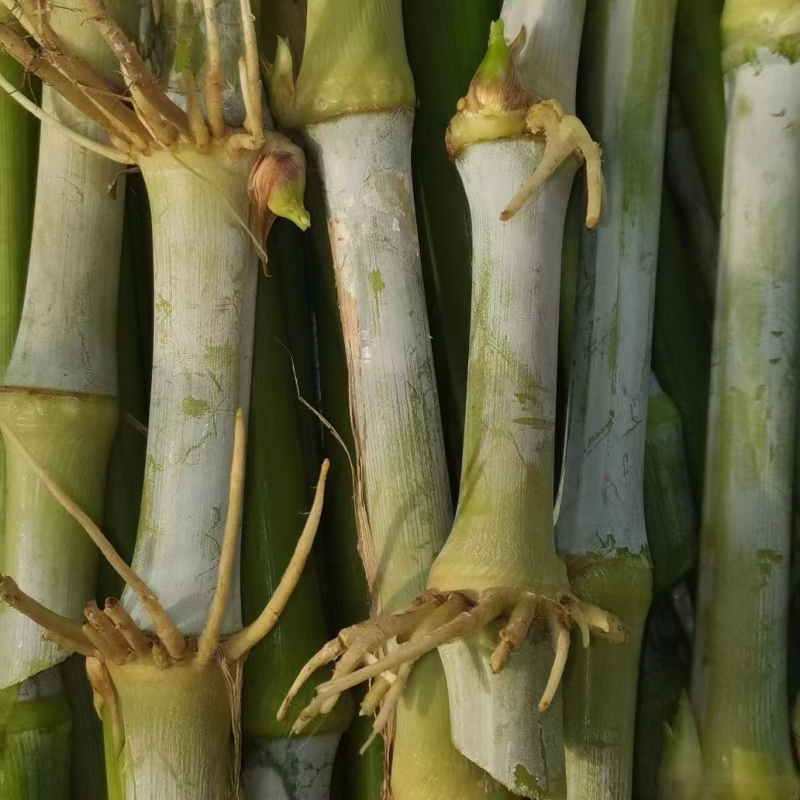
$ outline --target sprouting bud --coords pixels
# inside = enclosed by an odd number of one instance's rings
[[[524,112],[530,104],[530,98],[518,74],[515,62],[515,56],[524,38],[524,29],[520,31],[520,35],[509,45],[506,40],[503,20],[499,20],[491,24],[487,51],[470,84],[466,101],[466,109],[491,114],[504,114],[516,112]]]
[[[449,126],[446,137],[448,153],[453,157],[461,147],[474,142],[492,140],[524,133],[526,112],[531,103],[531,99],[517,71],[515,57],[524,39],[524,28],[510,45],[506,40],[503,20],[499,20],[491,24],[487,51],[471,82],[466,96],[458,101],[456,114]]]
[[[306,161],[302,149],[280,134],[271,133],[268,139],[267,149],[259,155],[251,171],[249,183],[249,193],[255,218],[256,234],[262,241],[266,237],[275,218],[282,217],[290,220],[302,230],[306,230],[310,224],[310,217],[303,203],[306,175]]]
[[[288,40],[278,36],[275,58],[272,64],[267,65],[265,70],[267,90],[271,108],[275,116],[284,126],[293,127],[291,123],[293,114],[295,94],[294,67],[292,52]]]

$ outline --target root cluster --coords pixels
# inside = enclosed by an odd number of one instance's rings
[[[589,647],[591,633],[617,642],[624,640],[623,626],[616,617],[567,592],[555,599],[540,594],[502,588],[484,590],[475,604],[462,592],[439,593],[429,590],[396,613],[378,616],[344,630],[316,653],[302,669],[279,709],[278,718],[283,719],[297,693],[316,670],[333,661],[337,662],[331,679],[319,685],[314,699],[300,714],[293,727],[293,733],[299,733],[316,717],[330,712],[343,692],[365,681],[373,682],[362,703],[360,714],[372,714],[381,707],[373,723],[373,733],[365,748],[389,723],[415,662],[434,649],[478,632],[503,615],[508,619],[499,634],[499,641],[489,661],[494,674],[503,669],[512,653],[528,634],[535,619],[545,619],[550,629],[555,656],[549,679],[538,706],[541,712],[548,708],[559,686],[568,655],[573,625],[580,630],[584,647]],[[397,645],[387,652],[389,643]]]

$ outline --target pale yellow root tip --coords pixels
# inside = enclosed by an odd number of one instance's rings
[[[549,678],[543,694],[538,706],[540,712],[547,710],[555,696],[561,681],[569,653],[570,641],[570,635],[568,630],[562,623],[557,612],[552,611],[548,620],[551,630],[555,652],[553,664]]]
[[[583,124],[577,117],[565,114],[562,106],[552,100],[533,105],[528,113],[526,121],[529,132],[535,135],[543,135],[545,139],[545,150],[541,160],[534,172],[526,181],[500,215],[500,220],[509,221],[567,159],[574,155],[582,159],[586,165],[588,195],[587,204],[586,226],[591,229],[597,225],[601,211],[602,191],[601,151],[599,146],[594,142]]]

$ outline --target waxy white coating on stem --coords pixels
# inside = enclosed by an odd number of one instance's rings
[[[602,145],[606,200],[597,230],[584,233],[573,336],[564,464],[557,511],[556,536],[559,552],[574,558],[573,586],[576,592],[618,615],[626,627],[626,641],[613,647],[601,641],[587,651],[573,653],[564,684],[565,731],[568,797],[573,800],[616,800],[631,794],[637,673],[642,632],[650,601],[651,577],[645,526],[643,487],[650,362],[668,88],[675,0],[639,0],[623,3],[595,0],[587,6],[584,112],[590,132]],[[619,696],[611,696],[610,686],[619,687]]]
[[[133,566],[152,589],[183,634],[199,634],[205,625],[215,588],[227,502],[235,410],[248,408],[257,260],[247,230],[233,216],[232,210],[245,222],[249,219],[248,178],[256,154],[227,153],[222,145],[214,155],[199,155],[188,148],[176,155],[161,152],[142,160],[142,170],[150,193],[154,250],[154,348],[148,442],[142,508]],[[221,631],[228,634],[242,627],[239,591],[233,591]],[[126,589],[122,601],[137,624],[147,630],[152,622],[136,598]],[[239,557],[237,552],[232,586],[238,586]]]
[[[518,71],[526,88],[534,95],[534,100],[556,100],[561,103],[568,114],[575,114],[575,101],[577,73],[586,0],[504,0],[501,17],[505,24],[506,39],[511,42],[524,28],[526,38],[517,56]]]
[[[577,161],[565,163],[508,223],[500,220],[502,210],[543,158],[543,141],[528,138],[472,144],[459,153],[457,164],[470,205],[473,243],[472,313],[464,452],[459,505],[452,534],[430,574],[430,587],[477,591],[499,585],[534,591],[568,587],[566,572],[554,551],[552,516],[558,321],[562,237],[567,204]],[[538,624],[498,674],[491,674],[489,657],[494,646],[478,635],[441,648],[450,698],[452,737],[459,750],[515,793],[557,796],[564,791],[564,769],[559,692],[546,713],[535,712],[552,668],[552,645]],[[503,5],[507,41],[524,29],[526,40],[518,56],[519,73],[533,99],[557,100],[568,110],[573,110],[584,3],[510,2]],[[477,702],[483,724],[475,725]]]
[[[797,391],[797,325],[798,255],[800,251],[800,184],[797,177],[800,149],[797,127],[800,116],[800,64],[760,49],[754,59],[727,73],[728,119],[710,409],[702,531],[700,577],[692,695],[697,718],[704,765],[704,797],[728,797],[752,787],[754,797],[795,798],[798,786],[791,752],[786,697],[786,644],[792,504],[793,437]],[[741,697],[743,701],[731,704],[730,697]]]
[[[121,177],[116,200],[107,193],[120,167],[78,146],[52,127],[41,131],[36,203],[26,291],[19,331],[4,382],[11,387],[32,387],[43,391],[0,392],[0,407],[6,424],[10,424],[91,515],[98,519],[102,513],[107,461],[116,427],[117,355],[116,315],[125,177]],[[97,554],[81,529],[56,503],[15,450],[6,448],[5,518],[0,557],[0,573],[10,574],[27,594],[58,613],[80,619],[82,607],[95,593]],[[0,638],[5,656],[0,659],[0,686],[9,686],[63,660],[69,653],[43,638],[39,627],[10,608],[0,608]],[[95,138],[101,136],[99,129],[44,88],[44,106],[71,127]]]
[[[356,446],[356,497],[360,550],[376,610],[388,612],[407,604],[424,590],[429,567],[444,541],[451,522],[451,508],[412,193],[410,153],[413,112],[406,108],[395,111],[352,114],[306,128],[310,154],[322,179],[348,369],[351,418]],[[493,787],[487,776],[458,754],[450,742],[444,677],[437,654],[430,654],[415,665],[397,711],[391,784],[395,800],[443,800],[456,796],[469,800],[486,797]]]
[[[248,739],[244,749],[242,771],[242,787],[245,800],[328,800],[330,793],[330,784],[340,733],[276,739]]]
[[[115,395],[117,391],[116,317],[125,179],[118,165],[75,144],[51,126],[43,126],[41,130],[35,213],[25,297],[19,331],[4,380],[5,384]],[[103,133],[89,120],[78,121],[81,116],[45,87],[43,102],[44,109],[64,119],[69,126],[97,139]],[[109,193],[114,185],[116,198]]]
[[[324,184],[329,233],[349,372],[351,416],[356,443],[361,507],[359,538],[369,584],[382,611],[392,612],[424,590],[428,567],[445,540],[451,517],[439,408],[425,302],[411,183],[410,149],[413,112],[403,109],[393,112],[357,114],[310,126],[306,132]]]
[[[633,92],[644,91],[637,81],[641,69],[635,64],[643,41],[633,33],[638,15],[624,4],[608,3],[603,62],[605,91],[590,101],[602,104],[602,128],[591,132],[602,143],[607,202],[596,231],[584,233],[582,262],[597,265],[597,271],[582,268],[578,283],[565,458],[557,515],[558,550],[571,553],[604,552],[611,554],[620,547],[639,554],[646,546],[642,485],[654,297],[672,19],[674,15],[674,0],[669,1],[672,10],[651,14],[661,27],[651,31],[648,46],[664,56],[655,84],[643,88],[649,93],[637,115],[633,107]],[[635,163],[629,156],[632,148],[645,155]]]
[[[576,164],[564,167],[508,222],[500,222],[500,212],[523,178],[534,170],[543,152],[543,144],[527,139],[481,143],[467,146],[456,161],[470,203],[473,237],[473,278],[472,323],[461,497],[453,531],[431,575],[431,586],[444,589],[477,589],[500,585],[529,589],[567,585],[566,572],[555,554],[552,521],[556,371],[561,245],[565,212]],[[544,789],[554,791],[563,780],[560,694],[549,711],[541,715],[535,711],[552,667],[552,647],[546,634],[530,638],[497,675],[491,673],[488,660],[495,643],[475,637],[441,648],[450,694],[452,738],[459,750],[511,789],[526,795],[526,786],[519,779],[520,766]],[[475,725],[476,703],[481,704],[483,724]]]

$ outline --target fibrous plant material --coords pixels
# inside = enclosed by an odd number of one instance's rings
[[[675,1],[645,0],[623,4],[598,0],[587,5],[579,105],[591,134],[602,143],[607,209],[596,230],[584,233],[577,291],[564,463],[556,526],[557,549],[566,559],[576,593],[618,615],[626,629],[626,642],[617,648],[603,642],[577,653],[567,666],[564,689],[568,797],[577,799],[628,797],[631,790],[637,677],[642,633],[651,595],[651,573],[644,516],[643,483],[646,425],[650,377],[650,352],[670,60]]]
[[[306,465],[319,463],[316,448],[304,454],[302,425],[310,425],[315,433],[318,420],[302,405],[296,380],[312,357],[303,347],[302,333],[290,338],[290,327],[310,323],[302,273],[304,268],[301,234],[286,222],[278,220],[270,236],[269,275],[260,275],[256,320],[248,456],[247,487],[244,510],[242,577],[243,613],[246,621],[256,615],[270,596],[291,555],[305,508],[311,478]],[[253,649],[245,663],[242,714],[243,751],[242,780],[246,800],[323,800],[329,796],[332,770],[341,733],[352,719],[352,707],[345,703],[302,736],[291,736],[291,720],[277,721],[276,713],[298,670],[329,636],[317,571],[310,563],[271,636]],[[312,698],[313,688],[311,684],[297,701],[299,709]]]
[[[37,188],[27,285],[20,327],[0,391],[0,428],[11,425],[96,520],[102,516],[106,464],[117,421],[116,322],[122,202],[109,195],[120,168],[51,127],[42,131],[38,178],[2,208],[24,210],[26,193]],[[0,611],[0,685],[5,695],[20,699],[10,712],[8,729],[21,725],[25,735],[13,734],[9,741],[25,745],[15,753],[14,764],[3,763],[0,782],[13,798],[67,797],[70,790],[70,716],[59,671],[47,669],[66,658],[68,651],[42,638],[40,628],[4,606]],[[62,615],[79,616],[83,605],[95,595],[97,556],[78,528],[41,487],[35,476],[12,447],[5,454],[4,506],[0,574],[14,573],[24,590]],[[37,7],[53,37],[69,37],[72,43],[62,54],[67,60],[77,53],[92,61],[99,74],[109,77],[112,62],[101,39],[92,31],[75,25],[75,3],[66,3],[53,10]],[[43,111],[57,117],[64,132],[93,139],[104,137],[100,128],[44,87]],[[29,102],[22,76],[3,83],[3,102],[17,105],[17,111],[33,118],[13,101]],[[0,51],[22,41],[8,35],[11,14],[3,7]],[[33,141],[19,147],[22,159]],[[124,193],[124,175],[115,187]],[[5,3],[20,15],[21,6]],[[16,752],[12,742],[5,755]]]
[[[672,81],[676,98],[681,108],[681,116],[691,133],[691,139],[697,154],[706,194],[715,219],[719,218],[721,202],[725,135],[725,109],[721,57],[720,14],[722,6],[721,0],[678,0],[675,28],[674,59],[672,69]]]
[[[411,190],[410,157],[414,94],[402,36],[402,18],[399,0],[336,2],[312,0],[308,5],[305,48],[296,81],[289,46],[280,41],[270,76],[271,104],[281,124],[303,129],[322,184],[348,370],[350,416],[355,443],[355,496],[359,543],[375,612],[390,614],[411,604],[424,589],[429,566],[442,545],[452,518]],[[458,754],[450,742],[446,689],[438,655],[432,652],[414,671],[401,699],[402,680],[392,693],[387,681],[377,681],[361,709],[370,714],[385,702],[374,727],[381,732],[400,699],[392,743],[390,784],[394,798],[483,797],[498,790],[486,776]],[[337,675],[345,675],[365,662],[374,661],[392,634],[383,635],[379,615],[355,648],[344,654],[346,633],[334,640],[303,671],[289,698],[315,668],[341,655]],[[316,715],[303,713],[296,726],[299,731]],[[328,713],[337,702],[332,695],[321,704]],[[423,613],[439,603],[422,601]]]
[[[447,144],[465,183],[473,217],[473,322],[461,495],[453,532],[430,570],[427,590],[399,610],[344,631],[309,663],[297,683],[326,662],[339,659],[332,680],[318,688],[317,698],[300,716],[298,728],[331,708],[342,691],[368,679],[375,679],[361,709],[371,710],[384,700],[374,728],[381,731],[404,692],[405,682],[418,674],[417,660],[439,647],[464,638],[463,648],[478,646],[480,632],[502,616],[509,618],[493,654],[442,649],[447,668],[454,744],[511,791],[527,795],[564,790],[559,735],[539,737],[540,715],[554,701],[567,654],[570,626],[577,623],[588,640],[591,631],[621,639],[615,618],[572,595],[564,566],[556,556],[552,536],[554,405],[560,239],[541,235],[546,228],[562,227],[572,176],[581,158],[586,160],[589,179],[587,223],[596,224],[600,201],[599,150],[569,109],[572,105],[584,4],[577,2],[557,8],[544,4],[507,4],[504,14],[518,40],[509,48],[501,21],[492,28],[489,50],[448,131]],[[469,724],[469,711],[480,696],[485,707],[481,725]],[[552,642],[536,648],[527,635],[532,626]],[[379,647],[396,639],[399,646],[383,658],[369,658]],[[512,728],[508,741],[493,742],[501,723]],[[532,329],[529,308],[549,309]],[[531,259],[542,261],[542,269],[532,272],[527,267]],[[553,47],[539,51],[535,43],[549,38]],[[503,669],[518,644],[525,650]],[[524,67],[522,79],[517,73],[516,57]],[[491,688],[468,690],[482,681]],[[545,194],[525,204],[540,188]],[[557,725],[556,710],[547,718]],[[525,656],[538,661],[532,669]],[[525,692],[512,698],[516,686]]]
[[[404,3],[404,28],[410,66],[415,77],[417,99],[412,154],[414,186],[426,298],[429,311],[433,350],[451,483],[457,487],[463,443],[470,319],[470,231],[469,206],[456,167],[441,144],[456,105],[485,51],[487,27],[499,14],[502,3],[498,0],[475,0],[466,4],[458,0],[440,0],[435,3]]]
[[[729,103],[708,441],[701,539],[701,558],[692,696],[702,755],[702,798],[796,798],[798,791],[787,708],[786,629],[788,622],[794,432],[797,392],[797,267],[800,254],[800,184],[797,179],[800,150],[797,128],[800,117],[800,4],[794,0],[727,0],[723,15],[723,60]]]
[[[305,162],[298,148],[266,129],[251,8],[247,0],[165,7],[156,36],[160,58],[146,62],[101,0],[83,0],[82,13],[72,10],[74,24],[98,32],[115,58],[128,86],[128,95],[112,92],[80,54],[63,55],[65,46],[49,23],[48,9],[29,2],[15,6],[18,19],[39,46],[37,53],[9,26],[0,27],[3,42],[13,55],[45,78],[104,130],[111,145],[73,136],[97,153],[140,166],[147,182],[153,218],[155,310],[154,361],[144,498],[133,569],[124,563],[70,492],[8,424],[2,427],[17,456],[92,539],[128,584],[122,600],[84,607],[85,625],[38,604],[9,578],[3,579],[3,598],[43,627],[59,644],[88,656],[87,667],[106,730],[106,755],[110,791],[124,797],[228,798],[238,782],[238,747],[230,748],[230,736],[239,743],[239,701],[242,657],[271,629],[303,567],[318,523],[326,465],[321,476],[314,507],[282,582],[260,616],[241,631],[238,584],[238,543],[244,456],[244,415],[235,411],[248,400],[256,267],[262,241],[277,213],[308,225],[302,202]]]

